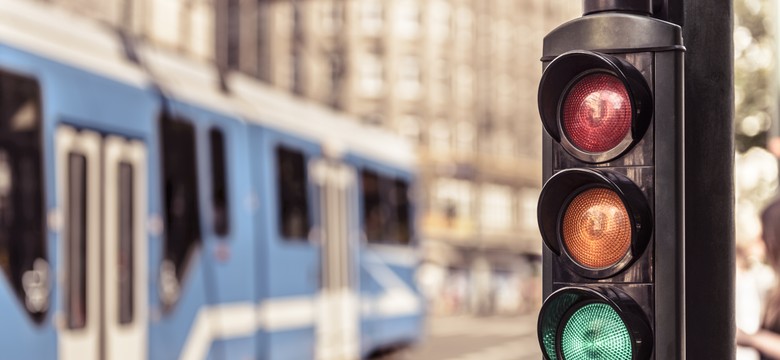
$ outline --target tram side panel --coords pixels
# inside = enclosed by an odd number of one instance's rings
[[[199,255],[203,270],[204,301],[191,327],[185,330],[188,334],[182,350],[182,357],[195,359],[208,358],[239,358],[254,357],[257,351],[254,339],[258,326],[256,319],[257,294],[254,286],[256,273],[253,269],[255,246],[253,239],[252,214],[256,207],[250,179],[248,139],[247,127],[242,121],[235,117],[180,100],[171,100],[177,109],[176,116],[193,124],[197,147],[196,153],[199,201],[199,215],[202,232]]]
[[[221,303],[230,304],[228,316],[222,317],[220,327],[229,334],[232,330],[238,335],[235,339],[225,340],[223,346],[225,359],[256,358],[260,351],[254,339],[261,327],[257,319],[259,296],[258,290],[256,286],[258,274],[255,270],[257,259],[255,255],[259,246],[256,240],[257,225],[252,220],[259,207],[257,195],[252,186],[250,162],[253,157],[249,147],[249,137],[247,124],[237,121],[219,121],[215,118],[206,135],[209,139],[212,177],[211,182],[211,201],[212,241],[208,241],[206,250],[215,260],[215,281],[219,290],[219,299]],[[224,145],[224,179],[218,181],[220,171],[218,146],[220,142]],[[227,198],[227,204],[221,204],[221,197]],[[226,185],[220,186],[223,181]]]
[[[310,161],[321,157],[318,144],[279,132],[252,126],[251,132],[230,118],[175,101],[163,109],[156,93],[138,84],[131,86],[6,48],[0,54],[0,69],[14,69],[39,78],[43,102],[43,146],[45,154],[46,221],[49,226],[43,260],[48,260],[49,308],[38,326],[27,315],[9,276],[0,288],[0,307],[12,310],[3,329],[14,329],[0,338],[0,348],[28,356],[37,351],[40,358],[57,358],[64,325],[63,279],[68,278],[57,259],[62,250],[62,223],[67,217],[56,195],[57,154],[54,148],[56,131],[62,123],[74,128],[75,133],[92,133],[99,145],[109,137],[138,140],[145,145],[148,155],[145,169],[147,189],[147,274],[140,277],[145,281],[149,301],[141,301],[148,312],[148,357],[152,359],[234,357],[256,352],[260,358],[314,358],[316,353],[317,301],[321,285],[321,250],[317,240],[319,197],[306,172]],[[408,245],[379,245],[360,248],[360,272],[363,352],[416,337],[420,315],[412,276],[416,264],[403,261]],[[215,181],[208,173],[214,172],[210,147],[214,125],[223,126],[227,177],[226,209],[230,220],[227,232],[216,222]],[[385,170],[387,178],[398,179],[400,175]],[[244,217],[252,216],[255,235]],[[103,345],[94,342],[94,352],[100,354]]]
[[[55,358],[56,350],[56,338],[53,314],[52,293],[48,284],[53,280],[52,261],[49,254],[55,238],[46,221],[46,210],[55,206],[52,197],[41,197],[52,193],[53,185],[45,177],[51,167],[49,142],[40,140],[47,137],[42,133],[44,126],[46,95],[50,91],[43,91],[47,83],[43,75],[45,62],[35,57],[0,44],[0,86],[3,90],[0,94],[0,179],[0,263],[3,273],[0,277],[0,310],[3,314],[3,324],[0,328],[0,348],[7,357],[19,357]],[[10,218],[10,212],[20,210],[24,202],[32,206],[32,216],[28,221],[20,222],[18,217]],[[12,124],[23,117],[27,117],[34,122],[33,128],[22,134],[12,130]],[[40,171],[25,175],[22,171],[20,156],[23,152],[29,154],[29,163]],[[20,139],[29,144],[31,139],[39,139],[26,149],[20,149],[17,143]],[[26,273],[35,274],[34,282],[23,280]],[[34,188],[25,191],[19,186],[23,181]],[[24,116],[23,108],[32,106],[30,115]],[[34,265],[37,260],[39,265],[37,272]],[[28,285],[35,285],[33,290]]]
[[[253,127],[250,141],[254,146],[252,166],[257,168],[254,179],[256,188],[260,189],[258,199],[263,228],[259,233],[258,243],[263,245],[260,251],[262,264],[259,270],[262,295],[258,309],[258,316],[264,338],[261,342],[261,358],[275,359],[294,358],[298,359],[315,358],[316,301],[320,286],[320,247],[312,233],[316,225],[314,188],[308,178],[307,162],[320,155],[319,146],[315,143],[270,129]]]
[[[14,154],[29,152],[20,143],[33,144],[37,142],[14,132],[35,125],[41,130],[38,139],[44,161],[39,164],[41,189],[35,189],[45,207],[37,225],[45,235],[45,244],[39,248],[19,249],[37,243],[28,239],[17,223],[10,233],[16,233],[12,266],[30,255],[35,255],[34,266],[22,272],[19,286],[15,285],[15,276],[6,277],[8,287],[0,286],[0,306],[5,314],[1,347],[6,357],[67,358],[71,352],[79,352],[79,358],[111,358],[111,351],[130,336],[134,342],[135,352],[144,358],[147,354],[146,335],[148,316],[146,249],[149,245],[144,224],[148,198],[141,194],[149,180],[149,168],[145,155],[152,138],[150,117],[158,110],[155,98],[132,83],[119,82],[36,55],[0,45],[0,68],[5,98],[0,106],[4,117],[11,119],[12,127],[3,129],[0,149],[16,142]],[[25,98],[13,92],[28,87],[9,83],[5,73],[20,73],[38,83],[38,107],[12,105]],[[21,177],[18,159],[13,159],[6,150],[5,173],[10,169],[12,183],[5,189],[29,189],[37,182],[28,175]],[[129,220],[118,233],[105,233],[110,226],[102,226],[101,206],[113,215],[123,210]],[[122,253],[109,239],[135,248],[134,263],[100,261],[106,251],[120,251],[112,254],[122,257]],[[105,194],[118,195],[120,182],[126,191],[134,191],[144,198],[110,198]],[[109,164],[120,165],[126,174],[119,183],[103,184],[110,174],[115,180],[119,170]],[[127,274],[122,279],[120,289],[110,286],[110,275]],[[78,176],[73,167],[78,162],[88,176]],[[111,321],[120,321],[124,327],[121,334],[113,333],[116,323]],[[106,331],[103,344],[90,334]],[[22,296],[12,299],[5,296],[10,288]],[[21,317],[32,308],[41,315]],[[84,209],[80,219],[73,213],[76,208]],[[103,306],[110,311],[109,315],[95,311]],[[65,186],[79,181],[83,188]],[[72,195],[78,189],[80,196]]]
[[[157,164],[152,179],[159,201],[160,211],[152,216],[161,224],[160,241],[156,244],[151,261],[152,275],[150,279],[152,311],[152,322],[150,326],[150,359],[190,358],[204,358],[209,351],[211,334],[208,314],[201,310],[208,307],[210,294],[207,284],[209,265],[203,253],[203,221],[200,215],[201,199],[199,170],[200,164],[198,157],[197,126],[186,112],[183,105],[172,101],[163,110],[156,120],[156,136],[158,140]]]
[[[419,248],[417,242],[417,228],[414,213],[413,191],[414,177],[412,172],[392,165],[366,159],[355,153],[346,158],[358,169],[359,187],[359,210],[358,215],[362,232],[360,246],[359,272],[362,302],[361,323],[363,327],[362,348],[366,356],[375,351],[394,349],[411,345],[419,341],[422,336],[424,311],[421,293],[416,285],[415,275],[419,262]]]
[[[52,148],[52,165],[48,176],[54,189],[49,194],[56,205],[50,210],[50,223],[56,230],[56,236],[50,249],[56,281],[52,282],[52,297],[56,305],[53,319],[57,332],[56,359],[91,359],[148,358],[154,353],[149,343],[149,328],[156,304],[151,301],[156,267],[153,259],[160,237],[146,225],[160,213],[156,183],[156,146],[156,119],[160,111],[159,101],[153,92],[149,91],[141,77],[130,82],[121,82],[84,68],[77,68],[53,62],[51,70],[48,111],[52,112],[46,131]],[[80,211],[88,215],[82,222],[87,236],[81,241],[76,230]],[[79,158],[83,158],[85,178],[78,176]],[[87,297],[77,295],[81,286]]]

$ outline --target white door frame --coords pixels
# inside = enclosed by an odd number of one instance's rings
[[[147,357],[148,301],[146,281],[148,277],[148,257],[145,227],[146,213],[146,152],[144,144],[138,141],[129,141],[117,136],[108,136],[104,142],[104,224],[104,274],[103,281],[106,341],[105,348],[107,359],[143,359]],[[132,242],[133,264],[132,319],[126,323],[120,323],[119,275],[119,215],[119,174],[119,166],[124,163],[132,166],[132,182],[133,190],[132,205],[133,235]]]
[[[330,160],[317,160],[312,163],[311,170],[312,178],[319,188],[320,216],[322,275],[322,286],[318,299],[318,316],[315,355],[316,360],[351,360],[360,358],[360,319],[356,273],[356,252],[358,228],[357,213],[356,175],[354,168],[345,164]]]
[[[98,133],[89,131],[78,132],[70,127],[62,126],[57,129],[55,137],[56,148],[57,200],[60,211],[62,224],[60,235],[58,262],[58,275],[60,310],[57,317],[59,332],[58,340],[59,358],[63,360],[99,360],[100,314],[100,296],[98,282],[100,278],[98,269],[100,262],[99,254],[100,228],[100,151],[101,138]],[[66,254],[70,243],[69,205],[67,195],[70,187],[69,170],[69,158],[70,154],[77,154],[85,157],[86,161],[86,219],[86,271],[85,324],[77,328],[70,328],[68,318],[67,299],[69,274],[68,270],[69,260]]]
[[[148,304],[147,282],[148,278],[148,247],[145,229],[147,207],[146,162],[146,150],[143,142],[126,140],[117,136],[104,137],[96,132],[88,130],[78,131],[72,127],[62,125],[55,131],[57,203],[61,226],[58,256],[58,281],[60,309],[57,316],[59,360],[143,359],[147,357]],[[67,254],[69,242],[68,197],[70,187],[68,175],[69,157],[71,153],[84,156],[86,160],[86,276],[86,320],[84,326],[70,329],[66,304],[69,260]],[[133,184],[133,270],[133,319],[127,324],[119,324],[118,256],[119,228],[118,167],[123,162],[132,166]]]

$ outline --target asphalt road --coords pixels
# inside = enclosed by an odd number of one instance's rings
[[[536,336],[536,314],[519,317],[477,317],[465,316],[443,317],[432,317],[428,319],[428,336],[418,348],[414,349],[403,358],[414,360],[537,360],[542,359]]]

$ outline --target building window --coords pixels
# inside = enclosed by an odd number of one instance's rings
[[[397,0],[393,2],[397,5],[398,29],[398,33],[401,37],[408,38],[414,38],[419,34],[421,19],[420,10],[416,2],[408,0]]]
[[[301,151],[280,146],[276,148],[277,170],[277,181],[279,201],[279,232],[285,240],[306,240],[311,226],[309,213],[306,160],[304,155]]]
[[[436,0],[431,2],[430,13],[431,18],[430,20],[431,36],[434,41],[443,41],[447,39],[451,31],[450,23],[451,19],[450,13],[451,9],[450,5],[447,0]]]
[[[473,206],[473,195],[472,184],[466,180],[442,178],[435,181],[432,186],[432,208],[443,216],[448,226],[453,227],[472,218]]]
[[[472,122],[462,121],[457,124],[456,128],[457,152],[462,155],[468,156],[473,155],[476,147],[475,145],[476,135],[474,125]]]
[[[433,100],[439,104],[447,104],[451,98],[451,74],[452,70],[448,61],[444,58],[437,58],[434,63],[434,67],[432,69],[432,92],[431,96]]]
[[[409,199],[409,185],[407,181],[381,175],[371,170],[363,169],[361,173],[361,179],[363,210],[363,224],[366,237],[369,243],[381,243],[406,245],[410,243],[412,238],[411,211],[411,203]]]
[[[229,232],[230,224],[229,199],[226,163],[226,155],[224,133],[219,128],[212,128],[209,133],[210,142],[211,158],[212,190],[212,208],[213,224],[215,233],[220,236],[226,236]]]
[[[401,97],[411,100],[419,97],[421,90],[421,73],[419,61],[416,56],[403,56],[399,62],[399,73],[398,92]]]
[[[7,278],[11,288],[34,321],[42,322],[49,303],[48,282],[48,264],[45,259],[46,249],[46,230],[44,203],[43,154],[42,149],[40,88],[35,80],[0,71],[0,268]]]
[[[486,231],[505,232],[511,230],[515,219],[512,192],[511,187],[499,185],[486,184],[482,186],[481,213],[481,222],[483,227]]]
[[[378,55],[367,55],[360,64],[360,84],[361,94],[367,97],[374,98],[379,97],[382,93],[384,85],[383,74],[383,68],[381,60]]]
[[[337,34],[341,28],[343,21],[343,15],[342,0],[326,0],[322,2],[322,14],[321,18],[322,29],[325,34],[332,35]]]
[[[397,129],[398,133],[410,140],[413,144],[417,144],[421,141],[421,137],[420,120],[417,116],[413,115],[407,115],[400,118]]]
[[[383,12],[382,3],[378,0],[365,0],[361,2],[361,27],[364,35],[373,36],[377,36],[382,33],[383,21]]]
[[[443,120],[439,120],[432,123],[429,130],[429,148],[430,152],[442,155],[450,154],[452,148],[451,137],[451,130],[447,123]]]
[[[185,119],[172,118],[169,114],[165,114],[160,121],[161,131],[165,229],[165,241],[163,249],[162,280],[162,298],[168,311],[178,299],[180,286],[186,273],[187,268],[196,248],[201,242],[198,191],[198,177],[196,153],[195,126]]]

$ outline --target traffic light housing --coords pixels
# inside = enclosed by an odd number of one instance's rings
[[[544,129],[543,167],[544,183],[538,206],[538,221],[544,243],[543,272],[545,301],[539,314],[538,335],[541,350],[547,360],[608,359],[612,360],[685,359],[684,275],[683,58],[684,50],[681,27],[652,17],[650,1],[585,1],[585,15],[560,26],[545,37],[542,59],[544,70],[539,87],[538,105]]]

